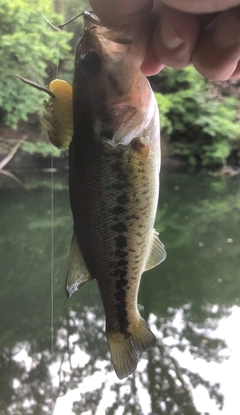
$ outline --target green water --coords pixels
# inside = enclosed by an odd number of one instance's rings
[[[173,171],[162,169],[160,202],[156,225],[167,251],[167,259],[163,264],[143,275],[139,297],[139,305],[142,315],[149,323],[157,338],[157,346],[143,355],[135,374],[119,382],[113,371],[104,333],[104,313],[95,281],[86,285],[68,301],[64,289],[67,262],[72,232],[72,222],[68,199],[67,174],[54,174],[53,208],[54,227],[52,236],[51,185],[51,175],[42,173],[34,178],[33,173],[22,175],[23,187],[17,186],[7,178],[3,180],[0,192],[0,250],[1,254],[0,271],[0,415],[32,414],[123,415],[168,414],[190,415],[199,414],[229,414],[229,400],[233,406],[230,415],[238,414],[239,407],[229,394],[234,393],[236,378],[229,376],[228,387],[224,384],[225,370],[238,340],[229,345],[229,338],[240,329],[234,324],[230,332],[233,313],[238,313],[240,309],[240,176],[230,178],[209,176],[207,172]],[[239,382],[240,360],[233,362]],[[227,328],[220,337],[217,331],[223,324]],[[52,273],[52,237],[53,241],[53,278]]]

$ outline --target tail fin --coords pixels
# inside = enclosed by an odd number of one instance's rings
[[[120,333],[113,334],[107,333],[107,338],[111,354],[112,362],[116,373],[119,379],[121,379],[130,375],[136,369],[141,353],[145,351],[154,346],[156,342],[156,338],[149,328],[146,322],[140,317],[139,323],[135,331],[128,337]]]

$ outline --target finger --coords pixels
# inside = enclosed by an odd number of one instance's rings
[[[191,56],[197,41],[199,32],[199,20],[197,16],[186,13],[166,7],[162,7],[158,23],[155,30],[152,42],[155,55],[162,63],[168,66],[179,68],[185,67],[191,63]]]
[[[197,71],[207,78],[215,80],[226,80],[240,76],[240,7],[222,13],[212,22],[205,28],[199,42],[196,47],[192,56],[192,61]]]
[[[183,11],[190,13],[211,13],[225,10],[240,5],[240,0],[200,0],[202,1],[196,0],[161,0],[162,3],[170,7]]]
[[[141,66],[141,70],[144,75],[147,76],[152,76],[157,74],[163,69],[165,65],[157,58],[155,54],[151,43],[148,45],[146,55]]]
[[[137,23],[141,21],[150,14],[153,4],[153,0],[89,0],[92,9],[96,14],[103,22],[108,23],[114,26],[118,26]]]

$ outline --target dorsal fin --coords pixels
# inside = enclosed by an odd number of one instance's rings
[[[75,231],[73,234],[71,247],[69,256],[68,261],[68,267],[66,285],[66,292],[68,297],[72,297],[70,296],[83,285],[89,281],[93,279],[90,274],[84,261],[82,253],[79,246],[76,234],[75,235]]]
[[[146,271],[153,268],[158,265],[165,260],[166,256],[167,255],[163,244],[158,237],[158,233],[154,228],[153,232],[150,250],[149,253],[147,262],[145,267],[145,271]]]

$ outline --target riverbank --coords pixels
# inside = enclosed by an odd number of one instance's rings
[[[10,171],[21,170],[44,170],[52,168],[52,155],[53,159],[54,168],[58,170],[64,170],[68,169],[68,150],[61,151],[58,156],[53,156],[52,150],[56,149],[49,143],[46,130],[40,126],[39,117],[31,116],[28,122],[20,122],[17,130],[13,130],[0,123],[0,164],[20,140],[25,136],[27,145],[21,145],[14,156],[10,159],[5,168]],[[161,161],[162,167],[176,168],[189,165],[186,157],[171,154],[168,141],[162,133],[161,140]],[[239,169],[239,164],[237,159],[233,158],[229,158],[225,164],[217,164],[205,167],[215,174],[227,174],[234,175]],[[201,165],[196,165],[197,169],[201,168]],[[29,143],[31,146],[31,152],[29,149]]]

